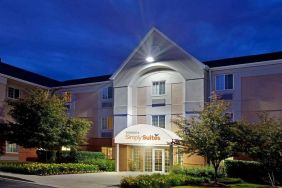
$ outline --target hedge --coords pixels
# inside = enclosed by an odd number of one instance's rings
[[[263,165],[258,162],[253,161],[233,160],[227,160],[224,162],[225,166],[225,170],[228,177],[240,178],[244,180],[245,181],[255,183],[267,183],[269,182],[268,177],[268,175]],[[276,180],[280,182],[281,185],[282,181],[282,171],[277,171],[275,175],[276,175]]]
[[[66,163],[64,164],[44,163],[38,163],[18,162],[0,162],[0,170],[2,171],[18,173],[24,174],[41,175],[48,175],[67,174],[84,173],[97,172],[99,169],[97,165],[81,164]]]
[[[97,159],[95,160],[96,159],[92,160],[84,161],[83,164],[86,164],[97,165],[100,171],[115,171],[115,162],[114,160],[104,159]]]
[[[66,163],[81,163],[94,160],[101,159],[106,159],[104,154],[102,152],[98,152],[80,151],[51,151],[41,150],[37,150],[38,162],[47,162]]]
[[[166,174],[168,175],[162,174],[155,174],[151,175],[141,175],[134,177],[131,176],[123,177],[121,181],[121,188],[168,188],[173,186],[190,185],[199,185],[204,183],[208,183],[209,179],[204,177],[194,177],[188,176],[181,174]]]
[[[171,173],[178,174],[187,175],[185,176],[199,177],[203,177],[211,179],[211,180],[214,179],[214,171],[213,167],[209,166],[203,167],[184,167],[177,165],[171,169]],[[224,177],[225,175],[223,171],[221,169],[218,173],[218,177]]]

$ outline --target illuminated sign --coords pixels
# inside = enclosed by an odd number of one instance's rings
[[[161,140],[161,139],[158,133],[150,134],[140,134],[139,131],[126,131],[125,138],[127,140],[131,140],[140,142],[141,141],[150,141]]]

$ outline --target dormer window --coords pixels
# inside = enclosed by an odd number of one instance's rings
[[[152,95],[154,96],[158,96],[165,95],[165,81],[154,81],[152,85],[153,85],[152,88]]]
[[[8,95],[7,93],[8,98],[15,99],[19,99],[20,97],[20,90],[12,87],[8,87]]]

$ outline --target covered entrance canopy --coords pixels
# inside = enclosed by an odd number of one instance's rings
[[[166,129],[146,124],[139,124],[132,126],[128,127],[119,133],[115,138],[115,142],[116,144],[137,145],[159,146],[170,145],[173,140],[180,140],[181,138],[173,132]]]
[[[168,169],[168,166],[172,166],[173,160],[173,148],[172,144],[173,140],[180,140],[181,138],[173,132],[165,129],[146,124],[140,124],[128,127],[122,131],[115,137],[114,141],[116,145],[116,170],[119,171],[120,165],[124,166],[126,162],[127,167],[130,163],[133,170],[136,166],[136,169],[143,169],[143,171],[164,172]],[[131,149],[130,155],[127,155],[125,151],[120,150],[119,144],[126,145],[129,152]],[[124,156],[129,156],[125,160]],[[120,161],[120,156],[122,158]]]

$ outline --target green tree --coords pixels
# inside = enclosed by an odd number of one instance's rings
[[[254,123],[246,123],[246,122],[238,124],[238,131],[237,142],[240,142],[240,148],[237,150],[245,153],[253,159],[261,163],[267,172],[269,181],[272,186],[275,187],[276,181],[275,176],[279,171],[280,175],[282,171],[282,121],[270,118],[264,113],[259,115],[259,121]]]
[[[191,155],[195,154],[204,157],[208,159],[214,168],[215,176],[215,182],[217,182],[218,172],[221,162],[225,159],[232,156],[234,153],[234,148],[236,143],[232,141],[234,136],[232,123],[230,119],[226,114],[229,107],[229,103],[220,99],[214,92],[211,97],[210,101],[205,104],[203,111],[200,112],[199,117],[194,117],[189,119],[183,118],[179,118],[173,121],[179,126],[180,130],[179,133],[183,140],[179,142],[185,146],[185,152]]]
[[[18,100],[12,100],[8,101],[10,108],[9,115],[13,118],[14,122],[9,122],[4,129],[6,130],[5,139],[24,147],[25,148],[39,148],[47,150],[60,150],[63,146],[72,147],[76,147],[85,141],[85,137],[91,125],[90,121],[78,118],[69,118],[65,106],[65,100],[59,96],[51,94],[47,91],[39,89],[35,89],[30,91],[27,96]]]

